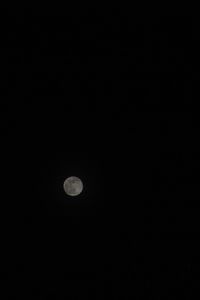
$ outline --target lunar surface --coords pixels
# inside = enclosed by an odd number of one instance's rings
[[[64,181],[63,187],[66,194],[70,196],[76,196],[80,194],[82,192],[83,188],[83,184],[81,180],[77,177],[76,176],[72,176],[68,178]]]

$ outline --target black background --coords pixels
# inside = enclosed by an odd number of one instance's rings
[[[198,59],[199,47],[198,24],[192,16],[172,16],[136,17],[117,9],[106,13],[95,10],[84,9],[81,13],[66,11],[10,11],[5,13],[2,30],[1,126],[1,165],[2,181],[1,212],[2,284],[7,294],[32,299],[83,299],[124,299],[130,297],[150,299],[172,299],[177,293],[186,299],[198,289],[199,213],[198,207],[199,197],[199,150],[198,146],[199,132],[198,110],[196,104],[198,100]],[[66,176],[77,175],[83,180],[84,190],[79,197],[71,199],[65,195],[62,186]]]

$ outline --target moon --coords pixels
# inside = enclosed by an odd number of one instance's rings
[[[76,196],[80,194],[82,192],[83,188],[83,184],[81,180],[78,177],[74,176],[70,176],[72,177],[68,177],[64,182],[63,187],[66,194],[70,196]]]

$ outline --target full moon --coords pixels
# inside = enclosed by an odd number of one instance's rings
[[[81,180],[77,177],[76,176],[72,176],[68,178],[64,181],[63,187],[66,194],[70,196],[76,196],[80,194],[82,192],[83,188],[83,184]]]

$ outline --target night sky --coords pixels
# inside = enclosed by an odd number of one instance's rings
[[[198,65],[199,47],[198,22],[192,16],[158,15],[153,17],[135,16],[120,9],[107,10],[85,9],[78,13],[64,10],[26,10],[17,11],[5,10],[5,18],[2,35],[1,100],[0,116],[2,189],[1,194],[1,281],[7,295],[30,299],[141,299],[175,299],[176,293],[183,299],[190,299],[190,295],[199,289],[199,208],[199,120],[197,104],[199,97],[199,72]],[[82,179],[85,190],[77,197],[68,197],[63,191],[63,183],[66,178],[74,175]]]

